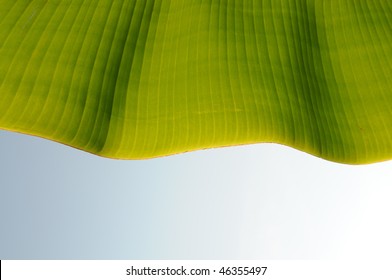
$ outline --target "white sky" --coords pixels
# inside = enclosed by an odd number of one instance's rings
[[[0,258],[111,259],[325,259],[392,258],[392,218],[392,161],[370,165],[354,166],[332,163],[281,145],[263,144],[207,150],[145,161],[120,161],[101,158],[66,146],[35,137],[0,131],[0,217],[2,221],[0,236]]]

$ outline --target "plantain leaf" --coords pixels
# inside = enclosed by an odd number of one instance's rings
[[[273,142],[288,145],[326,159],[346,163],[366,163],[390,159],[392,154],[392,4],[384,0],[155,0],[0,0],[0,128],[40,136],[106,157],[130,159],[149,158],[205,148],[262,142]]]

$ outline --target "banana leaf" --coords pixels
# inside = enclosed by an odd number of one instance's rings
[[[143,159],[207,148],[265,142],[284,144],[331,161],[356,164],[392,159],[392,2],[384,0],[122,0],[0,0],[0,128],[46,138],[105,157],[128,159]]]

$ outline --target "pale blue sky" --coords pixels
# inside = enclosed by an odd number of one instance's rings
[[[121,161],[102,158],[53,142],[30,136],[0,130],[0,259],[253,259],[322,259],[375,257],[392,258],[392,223],[390,217],[392,210],[392,161],[364,166],[352,166],[332,163],[281,145],[263,144],[208,150],[143,161]]]

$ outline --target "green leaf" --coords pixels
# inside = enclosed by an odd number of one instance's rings
[[[133,159],[147,158],[206,148],[261,142],[273,142],[288,145],[326,159],[346,163],[366,163],[390,159],[392,154],[392,4],[384,0],[243,0],[156,0],[0,0],[0,128],[44,137],[106,157]]]

